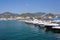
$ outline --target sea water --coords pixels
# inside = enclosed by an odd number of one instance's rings
[[[27,24],[23,22],[19,21],[15,21],[11,20],[13,21],[0,21],[0,40],[60,40],[60,34],[51,32],[47,32],[43,29],[42,29],[38,26]]]

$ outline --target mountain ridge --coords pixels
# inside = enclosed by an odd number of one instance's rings
[[[31,17],[40,16],[44,15],[45,16],[55,16],[53,17],[58,16],[60,16],[60,14],[56,14],[50,13],[39,12],[33,13],[27,13],[17,14],[9,12],[5,12],[0,14],[0,18],[5,18],[16,17],[27,17],[27,16]]]

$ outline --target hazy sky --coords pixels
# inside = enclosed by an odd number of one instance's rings
[[[60,0],[0,0],[0,13],[8,11],[11,12],[16,13],[20,13],[33,12],[43,12],[50,13],[48,12],[55,13],[60,13]]]

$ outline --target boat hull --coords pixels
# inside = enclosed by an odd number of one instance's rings
[[[56,33],[60,33],[60,29],[52,28],[52,32]]]

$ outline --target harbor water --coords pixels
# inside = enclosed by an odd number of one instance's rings
[[[60,40],[60,33],[54,33],[50,31],[48,32],[44,29],[39,27],[39,26],[32,25],[24,23],[24,22],[19,21],[15,21],[11,20],[13,21],[0,21],[0,40]]]

